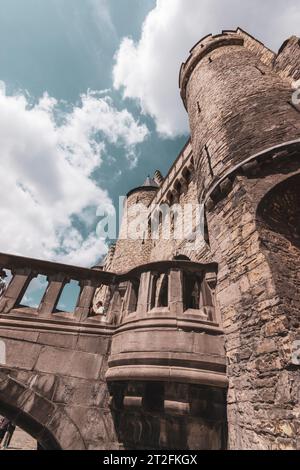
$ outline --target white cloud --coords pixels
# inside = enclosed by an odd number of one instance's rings
[[[217,34],[223,29],[235,29],[239,26],[258,38],[271,48],[277,49],[286,38],[293,34],[297,34],[299,30],[300,18],[300,7],[299,0],[263,0],[157,0],[155,8],[149,13],[144,22],[140,40],[135,44],[131,38],[124,38],[116,55],[116,62],[113,73],[115,88],[124,90],[124,96],[138,100],[144,112],[149,114],[155,119],[158,132],[171,137],[188,132],[188,126],[187,117],[179,97],[178,82],[179,69],[182,62],[186,60],[188,52],[199,39],[209,33]]]
[[[81,97],[81,104],[63,112],[61,103],[45,94],[36,105],[30,104],[28,97],[24,94],[5,96],[5,86],[0,86],[0,127],[1,157],[0,176],[1,180],[0,233],[0,251],[60,261],[88,266],[94,263],[106,250],[105,242],[97,238],[96,233],[90,231],[88,237],[83,237],[74,224],[74,215],[91,230],[98,206],[112,211],[112,202],[107,193],[96,184],[92,177],[93,171],[100,166],[105,154],[105,142],[124,147],[124,153],[130,161],[136,145],[144,140],[149,132],[146,126],[138,124],[127,110],[117,110],[110,99],[94,92],[89,92]]]

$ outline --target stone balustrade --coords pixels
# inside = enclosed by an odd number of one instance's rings
[[[2,325],[23,327],[37,329],[67,330],[78,329],[87,333],[100,334],[104,328],[106,333],[112,335],[112,345],[108,364],[109,368],[106,377],[108,381],[141,380],[168,381],[198,383],[220,387],[226,387],[225,364],[222,331],[214,294],[217,276],[217,265],[213,263],[205,265],[188,261],[162,261],[140,266],[127,273],[117,274],[103,271],[99,268],[89,269],[10,255],[0,253],[0,271],[11,270],[12,277],[0,299],[0,321]],[[31,281],[39,275],[45,275],[48,283],[43,297],[37,308],[30,308],[20,304]],[[57,311],[57,306],[63,287],[71,280],[78,281],[80,286],[76,307],[73,313]],[[108,307],[104,315],[95,315],[92,308],[95,289],[102,285],[109,286],[107,303]]]
[[[131,271],[130,280],[124,283],[121,279],[113,294],[109,314],[112,318],[119,313],[112,341],[111,352],[108,363],[109,367],[106,377],[108,381],[115,382],[131,380],[166,381],[200,384],[226,388],[227,381],[225,373],[225,358],[222,333],[214,292],[217,278],[217,265],[213,263],[205,265],[188,261],[161,261],[141,266]]]
[[[0,269],[3,273],[5,269],[11,271],[12,277],[0,300],[0,315],[8,314],[37,315],[40,317],[52,317],[55,321],[60,317],[65,317],[80,322],[86,320],[91,314],[91,307],[96,288],[101,284],[110,285],[115,283],[115,275],[111,273],[101,271],[101,268],[93,269],[89,269],[27,258],[6,254],[0,254]],[[32,280],[39,275],[42,275],[46,277],[48,283],[42,300],[37,308],[29,308],[20,304]],[[62,292],[66,284],[72,280],[78,281],[80,288],[75,310],[71,315],[69,312],[61,312],[57,311],[57,305]]]

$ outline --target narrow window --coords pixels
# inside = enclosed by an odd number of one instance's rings
[[[28,286],[20,303],[20,306],[23,306],[33,308],[37,308],[40,304],[48,285],[46,276],[39,275],[32,280]]]
[[[75,311],[80,293],[80,289],[78,281],[76,281],[72,280],[71,282],[65,285],[63,290],[60,296],[57,306],[57,311],[69,312],[71,313]]]

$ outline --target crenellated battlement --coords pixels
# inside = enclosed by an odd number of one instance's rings
[[[181,95],[189,117],[193,155],[198,182],[198,191],[200,200],[204,200],[216,183],[237,166],[247,161],[256,154],[270,151],[271,148],[300,139],[300,116],[298,110],[293,106],[292,99],[293,90],[291,85],[292,77],[297,78],[299,73],[298,41],[294,39],[289,40],[287,45],[276,55],[263,44],[239,28],[235,31],[224,31],[218,35],[205,37],[193,47],[187,60],[181,67],[180,76]],[[291,54],[297,57],[292,59]]]
[[[187,84],[197,64],[202,60],[210,61],[209,54],[220,48],[234,46],[244,47],[250,51],[255,53],[260,60],[265,64],[271,66],[276,55],[262,43],[238,27],[235,31],[225,30],[220,34],[215,35],[209,34],[196,43],[190,51],[190,54],[186,62],[182,64],[179,76],[179,86],[181,90],[181,96],[185,106],[186,106],[186,90]]]

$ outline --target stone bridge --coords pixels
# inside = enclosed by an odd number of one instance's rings
[[[186,261],[167,261],[148,264],[119,275],[96,268],[88,269],[4,254],[0,254],[0,264],[2,275],[8,270],[13,274],[0,300],[0,341],[5,354],[0,365],[0,414],[6,416],[36,439],[44,449],[89,449],[176,448],[220,449],[226,447],[226,416],[225,393],[227,383],[222,331],[214,297],[217,267],[214,263],[205,265]],[[38,275],[46,276],[48,283],[40,305],[36,308],[24,307],[21,302],[30,283]],[[75,312],[61,312],[57,307],[63,288],[71,280],[79,281],[80,291]],[[109,286],[109,307],[106,315],[94,315],[92,305],[95,291],[100,285]]]

